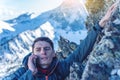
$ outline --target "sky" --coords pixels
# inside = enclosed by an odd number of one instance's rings
[[[23,13],[29,12],[30,13],[34,12],[36,15],[41,13],[55,8],[59,6],[63,1],[64,0],[0,0],[0,20],[6,20],[17,17],[19,15]]]

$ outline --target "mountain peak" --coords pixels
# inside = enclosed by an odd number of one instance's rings
[[[88,16],[88,13],[85,6],[83,1],[77,0],[64,0],[62,4],[59,6],[57,10],[59,9],[60,12],[62,12],[62,15],[63,13],[66,18],[70,23],[74,21],[75,20],[79,19],[80,17],[84,18],[81,20],[85,21],[87,16]],[[80,16],[81,15],[83,16]]]

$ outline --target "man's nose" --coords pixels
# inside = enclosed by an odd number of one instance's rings
[[[41,54],[46,55],[46,52],[44,48],[42,49],[41,50]]]

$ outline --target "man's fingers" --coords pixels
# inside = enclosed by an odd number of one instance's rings
[[[110,10],[112,11],[115,11],[117,8],[117,3],[115,3],[111,6]]]
[[[37,56],[33,54],[30,56],[30,59],[34,60],[32,59],[37,59]]]
[[[106,17],[107,15],[108,19],[113,15],[117,8],[117,3],[115,3],[108,9]]]
[[[32,54],[33,55],[29,56],[28,64],[34,64],[32,65],[36,66],[36,60],[38,57],[36,55]]]
[[[104,27],[107,22],[107,20],[108,22],[116,10],[118,5],[117,3],[114,3],[108,10],[104,17],[103,17],[99,23],[100,26],[103,27]]]

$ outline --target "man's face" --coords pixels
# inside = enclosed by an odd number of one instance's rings
[[[55,58],[55,53],[51,46],[48,42],[44,41],[39,41],[37,42],[36,42],[34,46],[33,53],[38,56],[39,61],[39,65],[40,63],[41,67],[46,66],[48,67],[51,63],[53,59],[54,56]]]

